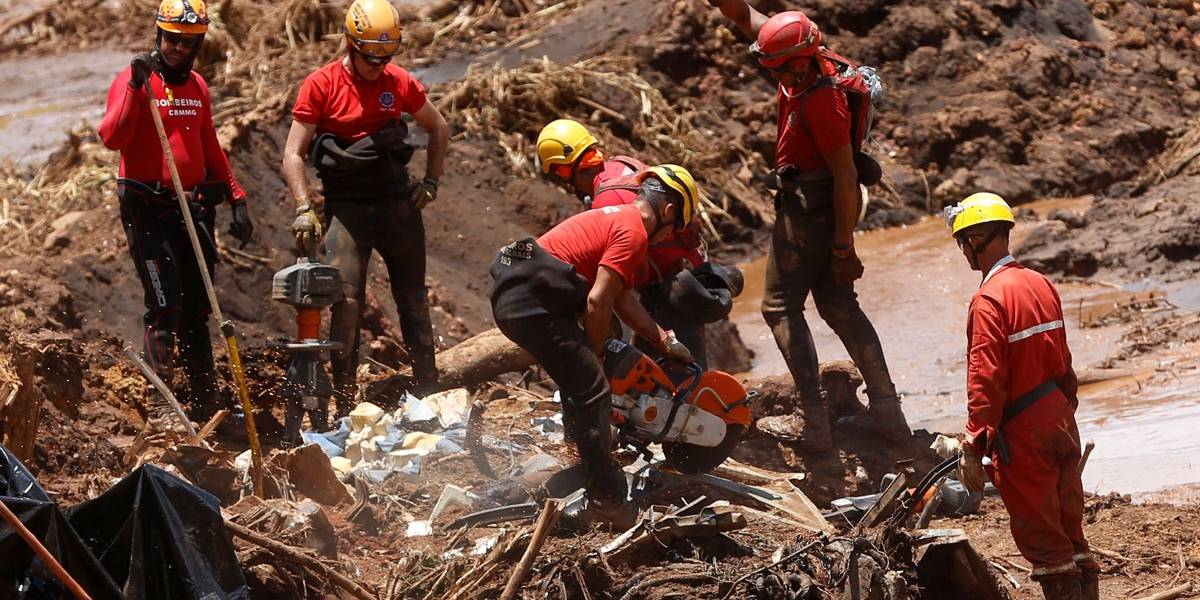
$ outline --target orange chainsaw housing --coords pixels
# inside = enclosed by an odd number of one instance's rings
[[[674,395],[679,389],[691,387],[695,376],[690,375],[676,385],[662,368],[646,355],[624,341],[613,339],[606,344],[605,369],[612,393],[618,395],[638,396],[642,394],[652,395],[659,387]],[[699,384],[695,385],[685,402],[719,417],[728,424],[750,425],[751,414],[745,389],[732,375],[719,371],[706,371],[700,374]]]

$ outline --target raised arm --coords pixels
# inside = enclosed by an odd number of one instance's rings
[[[753,7],[744,0],[707,0],[708,4],[719,9],[725,17],[731,20],[742,33],[752,40],[756,39],[759,30],[769,17]]]

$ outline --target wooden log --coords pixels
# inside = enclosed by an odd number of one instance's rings
[[[492,328],[437,354],[436,362],[440,372],[440,379],[435,389],[423,390],[429,392],[460,387],[470,387],[492,379],[504,373],[523,370],[534,364],[533,358],[514,343],[506,338],[498,329]],[[399,398],[401,392],[412,387],[412,369],[406,366],[396,374],[367,386],[364,398],[378,404],[377,399]]]
[[[459,8],[459,4],[458,0],[440,0],[421,9],[418,14],[421,19],[427,21],[437,21],[452,14]]]

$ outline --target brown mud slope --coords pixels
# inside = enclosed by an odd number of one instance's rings
[[[1021,248],[1023,258],[1043,271],[1083,277],[1099,276],[1129,280],[1149,278],[1168,283],[1192,279],[1200,267],[1200,211],[1193,201],[1200,187],[1200,129],[1195,120],[1179,122],[1173,139],[1167,148],[1141,169],[1138,177],[1129,184],[1131,196],[1097,198],[1092,208],[1081,214],[1059,212],[1030,235]]]
[[[876,152],[884,159],[890,190],[875,192],[885,206],[933,209],[976,189],[991,189],[1018,203],[1037,197],[1098,192],[1138,174],[1144,162],[1159,153],[1182,115],[1194,115],[1200,107],[1196,66],[1200,17],[1193,2],[1116,2],[988,0],[956,2],[875,0],[863,2],[755,3],[770,13],[787,7],[807,9],[826,34],[827,45],[844,55],[878,67],[888,90],[874,134]],[[719,16],[697,9],[694,3],[677,3],[672,22],[659,37],[634,44],[638,56],[657,72],[640,71],[671,98],[701,97],[729,124],[713,139],[717,145],[737,141],[771,159],[774,148],[773,86],[746,56],[744,40],[727,30]]]
[[[1143,195],[1127,198],[1105,198],[1097,200],[1094,207],[1082,214],[1061,213],[1031,232],[1020,250],[1022,260],[1043,272],[1083,277],[1100,276],[1130,280],[1147,279],[1169,282],[1192,279],[1200,269],[1200,211],[1194,200],[1200,189],[1200,176],[1193,175],[1173,179],[1158,185]]]

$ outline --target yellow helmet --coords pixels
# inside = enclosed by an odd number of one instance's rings
[[[158,28],[165,31],[181,34],[206,34],[210,20],[207,14],[207,9],[203,0],[162,0],[156,14],[156,23]]]
[[[696,207],[699,201],[700,191],[692,175],[684,168],[678,165],[670,164],[663,164],[649,168],[638,175],[638,181],[642,182],[652,176],[658,179],[681,196],[683,200],[680,211],[677,230],[691,222],[696,212]]]
[[[398,11],[386,0],[356,0],[350,5],[345,18],[345,32],[349,44],[364,55],[375,58],[389,58],[398,52],[401,40],[401,26]]]
[[[598,140],[581,124],[573,120],[567,119],[558,119],[546,125],[538,135],[536,149],[541,170],[544,175],[548,175],[553,165],[574,165],[585,151],[598,144]]]
[[[1005,200],[995,193],[981,192],[969,196],[957,204],[946,206],[943,212],[948,225],[952,230],[952,235],[957,235],[960,231],[978,224],[990,222],[1006,222],[1013,225],[1015,221],[1012,210]]]

